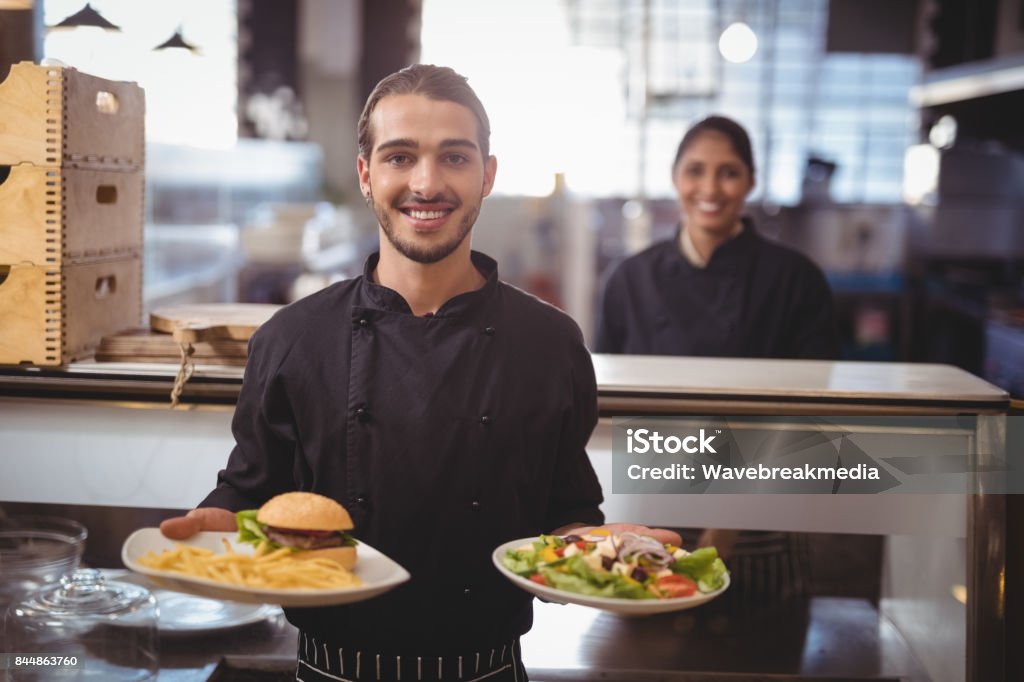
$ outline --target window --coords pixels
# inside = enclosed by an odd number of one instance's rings
[[[139,2],[135,0],[96,0],[91,4],[101,15],[121,28],[120,32],[91,28],[50,30],[44,39],[44,56],[90,74],[114,80],[135,81],[146,90],[146,136],[148,142],[185,145],[208,148],[227,148],[235,143],[237,135],[236,101],[237,97],[237,24],[235,0],[178,0],[174,2]],[[43,4],[45,25],[52,26],[83,8],[84,0],[45,0]],[[152,50],[170,37],[180,26],[186,41],[198,47],[198,54],[181,49]]]
[[[650,0],[646,118],[643,114],[643,0],[527,0],[515,3],[482,3],[453,0],[423,0],[422,61],[449,65],[469,77],[492,117],[492,147],[499,158],[497,193],[535,195],[550,192],[554,172],[565,172],[567,185],[577,193],[593,196],[632,196],[641,191],[653,198],[674,196],[669,169],[678,142],[689,123],[713,112],[737,118],[751,134],[760,179],[754,196],[782,204],[799,203],[806,160],[815,155],[837,163],[831,194],[839,202],[900,203],[904,149],[916,141],[916,116],[907,98],[909,88],[921,79],[921,67],[916,57],[897,55],[829,54],[824,51],[828,0]],[[758,34],[760,46],[753,59],[743,64],[725,63],[717,53],[718,35],[727,24],[742,19]]]

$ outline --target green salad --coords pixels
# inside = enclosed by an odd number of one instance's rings
[[[536,583],[565,591],[591,596],[633,599],[667,599],[689,597],[697,593],[712,593],[724,586],[727,570],[714,547],[707,547],[688,552],[678,547],[663,544],[653,538],[630,533],[614,536],[601,529],[597,529],[584,536],[572,535],[563,536],[543,535],[531,543],[507,552],[502,562],[509,570]]]

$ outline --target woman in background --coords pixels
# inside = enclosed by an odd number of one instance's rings
[[[759,236],[751,220],[742,215],[746,199],[755,185],[755,172],[749,135],[736,121],[720,116],[710,116],[691,127],[680,142],[671,172],[681,213],[681,227],[675,239],[661,242],[622,262],[607,281],[596,342],[596,352],[611,353],[767,358],[829,359],[838,355],[831,291],[820,269],[802,254]]]
[[[749,218],[742,216],[746,199],[756,184],[751,141],[742,126],[727,117],[711,116],[690,127],[680,142],[672,168],[673,183],[677,191],[682,226],[674,239],[657,243],[622,262],[607,279],[597,336],[595,352],[608,353],[798,359],[835,359],[838,353],[831,291],[821,270],[804,255],[760,236]],[[686,544],[713,545],[727,559],[732,576],[734,602],[745,611],[806,596],[808,551],[805,538],[795,533],[711,530],[683,532]],[[772,447],[785,447],[778,440]]]

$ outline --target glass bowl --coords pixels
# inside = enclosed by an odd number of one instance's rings
[[[12,682],[29,682],[66,679],[79,681],[114,682],[137,682],[154,679],[158,671],[157,604],[153,594],[139,585],[106,580],[100,570],[80,569],[17,599],[9,605],[3,623],[7,650],[28,657],[61,657],[61,664],[47,668],[9,666],[7,672]]]
[[[9,603],[21,594],[58,580],[62,576],[72,573],[78,568],[87,538],[87,530],[83,525],[70,519],[42,516],[13,516],[0,518],[0,612]]]

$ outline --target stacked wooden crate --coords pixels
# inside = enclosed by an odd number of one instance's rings
[[[99,79],[66,67],[40,66],[25,62],[13,66],[7,79],[0,86],[0,364],[58,365],[88,355],[104,334],[139,325],[142,311],[142,262],[144,191],[144,93],[136,84]]]

